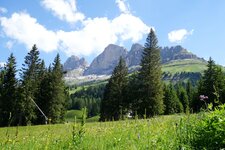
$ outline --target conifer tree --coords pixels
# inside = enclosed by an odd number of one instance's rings
[[[198,88],[199,90],[199,95],[204,95],[208,97],[208,99],[204,101],[208,102],[206,103],[211,103],[213,104],[213,108],[219,104],[223,102],[222,95],[223,90],[221,89],[224,89],[224,75],[221,69],[221,67],[217,66],[212,58],[210,56],[210,58],[207,65],[207,70],[205,70],[202,78],[202,82],[199,86]],[[202,102],[202,105],[204,105],[204,102]]]
[[[49,84],[49,86],[47,85],[49,89],[50,92],[48,93],[47,97],[50,97],[44,101],[48,101],[47,103],[48,109],[47,107],[48,111],[47,114],[49,118],[50,118],[52,123],[58,123],[64,121],[64,117],[66,106],[66,96],[65,85],[63,79],[63,73],[62,66],[60,62],[60,57],[58,53],[54,60],[53,67],[52,69],[49,69],[49,75],[47,78],[47,79],[44,84]]]
[[[4,75],[5,73],[4,74],[5,70],[2,68],[2,70],[0,72],[0,114],[2,114],[2,106],[3,100],[2,96],[3,84]],[[0,125],[2,121],[2,117],[0,117]]]
[[[138,99],[141,101],[138,112],[139,114],[144,115],[146,112],[146,116],[149,117],[156,115],[162,114],[164,109],[163,104],[163,93],[162,89],[161,72],[161,71],[160,50],[158,46],[158,41],[153,29],[151,29],[146,40],[146,42],[142,57],[141,63],[141,67],[139,77],[140,82],[141,80],[141,85],[140,90],[141,88],[141,97]]]
[[[35,44],[25,58],[25,60],[21,71],[23,72],[19,75],[21,75],[22,83],[21,83],[23,91],[22,94],[23,107],[22,114],[24,114],[20,117],[25,117],[21,120],[23,120],[23,124],[29,124],[34,123],[37,116],[36,115],[36,108],[33,102],[34,100],[36,103],[37,99],[38,87],[40,83],[39,82],[39,78],[40,70],[41,60],[39,57],[39,52]]]
[[[195,91],[193,86],[190,80],[189,79],[186,85],[186,90],[189,102],[189,105],[191,109],[191,107],[193,102],[193,98]]]
[[[166,115],[171,114],[183,112],[183,107],[181,102],[180,102],[176,92],[171,82],[169,85],[164,87],[164,99],[165,109],[165,113]]]
[[[127,80],[128,70],[125,61],[121,56],[118,64],[115,68],[110,79],[105,88],[104,95],[103,93],[103,98],[101,103],[100,114],[100,119],[101,121],[110,120],[119,120],[126,112],[126,89],[128,81]]]
[[[17,88],[16,69],[16,62],[15,58],[12,53],[9,58],[6,66],[5,73],[2,83],[1,92],[1,111],[0,116],[1,120],[0,125],[3,126],[7,126],[12,124],[16,116],[15,112],[17,96]]]
[[[189,106],[189,102],[187,93],[183,86],[179,85],[178,89],[177,90],[177,94],[180,101],[182,103],[183,109],[185,113],[189,113],[190,107]]]

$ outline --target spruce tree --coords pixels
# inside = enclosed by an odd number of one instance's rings
[[[224,87],[224,75],[222,71],[221,67],[217,66],[212,58],[210,56],[210,58],[207,65],[207,70],[205,70],[202,78],[202,82],[199,86],[198,88],[199,90],[199,95],[203,95],[208,96],[208,99],[203,100],[206,101],[201,103],[203,104],[201,105],[205,105],[205,102],[207,103],[211,103],[213,104],[213,108],[215,108],[218,104],[223,103],[222,94]]]
[[[182,85],[179,85],[179,86],[177,90],[177,94],[180,101],[182,103],[183,109],[185,113],[189,113],[190,107],[189,106],[189,102],[187,93],[185,89]]]
[[[144,114],[148,117],[150,117],[156,115],[162,114],[164,109],[163,104],[163,93],[162,89],[161,72],[161,71],[160,50],[158,46],[158,41],[153,29],[151,29],[146,40],[145,46],[142,57],[141,63],[141,67],[139,77],[140,82],[141,80],[141,96],[139,99],[141,102],[138,112],[139,114],[144,115]]]
[[[52,69],[49,69],[49,77],[48,75],[46,82],[45,80],[45,84],[49,84],[48,89],[49,87],[49,92],[47,96],[48,97],[50,97],[44,101],[48,101],[47,103],[48,109],[47,107],[48,111],[47,114],[49,118],[50,118],[52,123],[58,123],[64,121],[64,117],[66,109],[66,90],[65,85],[63,79],[63,73],[62,66],[60,62],[60,57],[58,53],[54,60],[53,67]]]
[[[15,119],[16,115],[15,110],[16,106],[17,94],[17,88],[16,69],[16,62],[15,58],[12,53],[9,58],[7,63],[4,77],[2,82],[1,99],[1,111],[0,115],[1,121],[0,125],[3,126],[7,126],[12,124]]]
[[[23,90],[22,94],[23,94],[22,98],[23,108],[21,117],[23,117],[23,124],[26,125],[32,123],[34,123],[37,116],[36,115],[36,108],[33,102],[34,100],[36,103],[37,99],[38,87],[40,83],[39,82],[39,78],[40,70],[41,60],[39,57],[39,52],[36,46],[35,44],[25,58],[25,60],[21,72],[22,70],[21,77],[22,81],[21,85]]]
[[[0,114],[2,114],[2,105],[3,101],[2,94],[3,86],[4,72],[5,72],[3,68],[2,69],[0,72]],[[2,117],[0,117],[0,125],[2,122]]]
[[[186,85],[186,90],[188,98],[190,108],[191,108],[193,101],[194,92],[195,92],[194,88],[190,80],[189,79]]]
[[[164,87],[164,100],[165,108],[165,112],[164,112],[166,115],[171,114],[183,112],[183,107],[181,102],[180,102],[176,92],[171,82],[169,85]]]
[[[50,96],[51,90],[49,88],[50,81],[50,77],[48,71],[45,67],[45,63],[43,59],[40,66],[39,79],[39,81],[40,83],[38,87],[38,91],[36,96],[37,101],[36,102],[37,104],[41,109],[46,116],[47,114],[48,106],[51,104],[48,104],[48,99],[50,99],[49,94]],[[36,110],[37,117],[36,124],[42,124],[46,123],[46,119],[44,115],[38,110]]]
[[[110,79],[105,88],[102,101],[101,102],[100,115],[100,119],[101,121],[110,120],[119,120],[125,114],[127,109],[126,104],[126,89],[128,81],[127,80],[128,71],[125,60],[124,60],[121,56],[118,64],[115,68]]]

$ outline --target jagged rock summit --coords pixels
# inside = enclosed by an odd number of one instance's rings
[[[186,50],[186,49],[179,45],[176,46],[172,47],[167,47],[161,48],[161,53],[160,51],[161,59],[162,63],[165,63],[173,60],[184,59],[201,59],[197,57],[197,56],[190,52]]]
[[[119,59],[121,55],[124,59],[125,58],[127,54],[127,50],[124,48],[120,46],[112,44],[109,44],[102,53],[95,58],[87,69],[86,71],[85,69],[84,75],[89,75],[93,74],[100,75],[107,75],[111,74],[114,68],[117,64],[119,60]]]
[[[67,59],[63,66],[63,70],[66,71],[70,71],[76,69],[86,69],[88,65],[88,64],[84,58],[79,59],[81,58],[78,57],[73,55]]]
[[[64,65],[64,69],[69,70],[73,70],[72,75],[68,75],[71,76],[75,76],[80,75],[78,76],[99,75],[110,75],[117,64],[119,60],[120,56],[121,56],[125,59],[130,72],[137,70],[140,66],[142,55],[144,48],[143,46],[137,43],[133,44],[129,52],[123,47],[117,45],[111,44],[106,47],[102,53],[95,58],[92,62],[88,68],[87,64],[84,58],[80,59],[76,56],[72,56],[68,58]],[[177,45],[178,46],[160,48],[160,50],[161,60],[162,64],[168,63],[175,60],[192,59],[196,59],[203,60],[203,59],[198,57],[181,46]]]
[[[137,43],[135,44],[133,44],[130,51],[129,52],[126,57],[126,62],[128,67],[130,67],[140,65],[141,60],[142,56],[142,54],[144,47],[141,45]]]

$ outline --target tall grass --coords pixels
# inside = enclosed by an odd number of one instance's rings
[[[211,114],[201,113],[200,114],[190,115],[180,115],[160,116],[149,119],[141,119],[105,122],[101,122],[85,123],[85,117],[81,123],[76,122],[72,123],[52,125],[18,127],[0,128],[0,149],[78,149],[99,150],[118,149],[123,150],[123,149],[127,150],[146,149],[154,150],[159,149],[159,150],[178,149],[208,149],[207,145],[205,146],[198,146],[199,143],[204,144],[204,141],[199,140],[206,136],[205,139],[208,138],[223,136],[224,130],[224,126],[219,126],[214,134],[208,134],[207,126],[203,123],[209,122],[206,120],[212,120],[214,113]],[[220,149],[224,141],[223,141],[219,143],[220,145],[216,147]],[[223,127],[223,131],[219,130],[219,127]],[[205,134],[199,134],[204,130]],[[222,122],[224,123],[224,118]]]

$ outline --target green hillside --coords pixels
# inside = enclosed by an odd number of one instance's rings
[[[207,62],[203,61],[204,60],[192,59],[185,59],[183,60],[179,60],[171,61],[168,63],[162,65],[162,72],[171,72],[169,73],[174,74],[180,72],[198,72],[202,73],[206,68]]]

